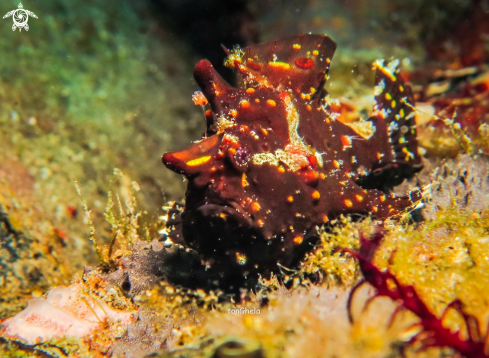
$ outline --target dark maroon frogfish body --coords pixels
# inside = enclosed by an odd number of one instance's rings
[[[302,35],[234,50],[229,53],[227,64],[235,68],[238,75],[238,88],[234,88],[224,81],[207,60],[197,63],[194,74],[203,94],[195,96],[201,106],[208,101],[210,108],[206,113],[207,129],[205,138],[183,150],[164,154],[163,163],[170,169],[188,178],[185,209],[182,215],[182,233],[187,244],[198,251],[210,266],[223,270],[235,270],[244,274],[252,272],[269,272],[279,265],[293,265],[312,245],[317,227],[342,214],[370,214],[380,219],[393,215],[412,205],[412,199],[388,194],[391,188],[421,169],[421,159],[418,155],[412,91],[393,66],[384,66],[382,61],[376,61],[375,107],[372,117],[356,126],[342,123],[331,114],[324,86],[336,45],[327,35]]]

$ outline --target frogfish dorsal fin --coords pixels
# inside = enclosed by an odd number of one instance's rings
[[[305,100],[320,97],[326,80],[331,60],[336,49],[336,43],[325,35],[300,35],[292,37],[251,46],[232,52],[226,64],[237,68],[239,88],[263,86],[281,91],[292,91],[293,96]]]

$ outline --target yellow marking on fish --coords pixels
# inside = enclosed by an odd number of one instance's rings
[[[285,96],[283,100],[284,102],[286,112],[286,116],[288,124],[289,140],[291,145],[292,145],[304,148],[307,152],[307,148],[303,141],[298,132],[299,120],[299,113],[295,107],[293,101],[289,96]]]
[[[268,66],[275,68],[279,68],[285,70],[289,70],[290,68],[290,64],[285,62],[275,61],[277,62],[268,62]]]
[[[362,196],[357,194],[355,197],[358,202],[362,202],[364,199]]]
[[[220,94],[220,93],[216,84],[214,82],[213,87],[214,91],[216,96],[219,96]]]
[[[312,193],[312,197],[314,200],[318,200],[320,199],[320,195],[319,191],[315,190],[317,191],[315,191]]]
[[[267,105],[271,108],[276,107],[276,102],[272,99],[268,99],[266,103],[267,103]]]
[[[349,208],[351,208],[353,206],[353,202],[351,201],[352,200],[346,199],[344,201],[345,206]]]
[[[301,49],[301,45],[299,44],[293,44],[293,49],[297,50]]]
[[[246,109],[250,107],[250,104],[248,100],[244,99],[240,101],[240,106],[241,108]]]
[[[383,73],[387,76],[388,76],[391,81],[395,82],[397,80],[396,76],[386,69],[382,67],[379,67],[379,68],[382,72]]]
[[[199,158],[193,159],[191,160],[186,162],[186,165],[189,166],[198,166],[207,163],[211,158],[211,156],[204,156]]]
[[[296,236],[293,240],[296,244],[300,245],[303,241],[303,237],[301,236]]]
[[[386,93],[385,96],[386,99],[388,100],[392,100],[392,97],[390,93]]]
[[[319,55],[319,51],[317,50],[315,50],[312,52],[314,56],[318,56]]]
[[[407,158],[406,158],[407,160],[414,159],[414,154],[411,152],[405,147],[402,149],[402,153],[403,152],[406,154]]]
[[[249,182],[247,181],[247,177],[245,173],[243,173],[242,176],[241,180],[241,184],[243,188],[249,186]]]
[[[238,264],[241,265],[245,265],[247,261],[247,258],[245,254],[241,254],[237,252],[236,253],[236,259]]]
[[[384,74],[392,81],[395,82],[396,80],[396,76],[387,69],[383,64],[383,60],[378,60],[373,63],[373,68],[377,68]]]
[[[394,99],[391,103],[391,107],[394,108],[396,107],[396,102]]]
[[[261,205],[257,202],[253,202],[251,206],[253,212],[257,212],[261,210]]]

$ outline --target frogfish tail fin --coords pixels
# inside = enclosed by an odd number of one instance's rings
[[[406,164],[413,167],[421,166],[421,158],[418,152],[418,145],[414,106],[415,105],[414,98],[411,87],[405,82],[398,70],[395,69],[399,61],[394,61],[384,67],[383,60],[377,60],[374,64],[376,71],[376,84],[374,92],[375,99],[374,116],[382,118],[387,127],[389,146],[390,146],[392,155],[391,162],[400,165]]]

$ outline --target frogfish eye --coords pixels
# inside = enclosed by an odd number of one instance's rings
[[[234,160],[237,165],[242,167],[247,165],[250,159],[250,155],[248,150],[246,148],[242,147],[241,147],[237,149],[234,155]]]

